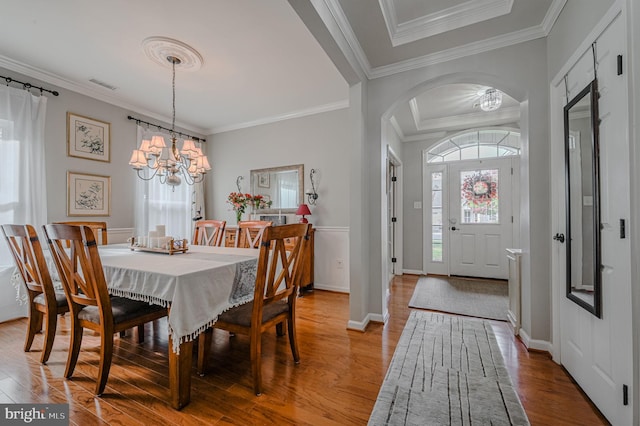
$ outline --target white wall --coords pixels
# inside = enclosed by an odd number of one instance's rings
[[[367,102],[366,134],[368,158],[368,180],[373,183],[381,182],[381,118],[402,101],[427,88],[455,82],[475,82],[497,87],[522,103],[522,129],[529,134],[523,136],[523,161],[528,162],[529,167],[521,167],[522,198],[531,202],[521,206],[521,237],[523,251],[523,328],[535,339],[547,341],[550,337],[550,315],[549,238],[550,220],[548,187],[549,183],[548,107],[548,83],[546,77],[546,43],[543,38],[525,43],[475,55],[448,62],[373,80],[368,83]],[[371,214],[369,225],[371,240],[369,255],[373,260],[370,266],[369,311],[375,314],[382,312],[381,275],[378,261],[381,257],[381,206],[380,187],[371,188],[369,207]],[[417,176],[409,175],[408,166],[405,170],[405,180],[420,179],[421,173]],[[413,248],[406,242],[405,254]],[[414,231],[405,226],[405,235]],[[410,195],[404,194],[407,201],[411,199]]]
[[[315,244],[316,263],[315,268],[315,288],[349,292],[349,187],[351,166],[347,152],[351,143],[349,116],[349,108],[208,136],[207,150],[212,168],[207,180],[205,189],[206,207],[206,217],[224,220],[230,225],[236,223],[235,215],[226,201],[229,193],[237,190],[236,179],[242,175],[241,187],[244,192],[250,192],[250,170],[298,164],[304,164],[305,178],[305,192],[311,188],[309,174],[312,168],[316,170],[314,179],[319,197],[315,205],[309,205],[312,215],[307,217],[316,229]],[[299,219],[294,215],[289,215],[288,224]]]

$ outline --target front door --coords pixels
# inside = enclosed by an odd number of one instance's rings
[[[501,279],[508,279],[508,267],[505,249],[512,246],[512,234],[513,220],[511,204],[512,162],[511,158],[467,161],[449,164],[449,197],[448,224],[450,244],[450,274],[455,275]]]

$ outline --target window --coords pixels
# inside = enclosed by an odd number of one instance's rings
[[[443,242],[442,238],[443,232],[443,226],[442,222],[443,212],[443,172],[433,172],[431,175],[431,183],[432,201],[431,205],[432,213],[431,223],[432,231],[432,245],[431,249],[432,259],[433,262],[443,262],[443,252],[442,254]]]
[[[47,222],[46,175],[45,166],[44,131],[47,97],[35,96],[22,89],[0,86],[0,166],[0,223],[31,224],[38,230]],[[18,276],[13,274],[16,270],[12,257],[6,244],[0,243],[0,282],[14,284],[0,286],[0,322],[25,315],[26,305],[19,305],[17,298],[26,299],[26,294]]]
[[[500,128],[498,129],[480,129],[469,132],[461,133],[443,140],[438,143],[427,152],[427,162],[430,163],[456,161],[485,158],[493,158],[520,155],[520,133],[515,131]]]
[[[154,230],[157,225],[166,225],[166,235],[179,239],[191,239],[193,223],[192,219],[194,211],[192,202],[196,199],[194,194],[202,184],[190,185],[183,181],[180,185],[174,187],[161,183],[159,177],[155,176],[150,181],[136,178],[136,200],[135,217],[136,235],[146,235],[150,230]],[[166,134],[150,131],[138,126],[138,147],[143,137],[149,139],[156,134],[167,138]]]

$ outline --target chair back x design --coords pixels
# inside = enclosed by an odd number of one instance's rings
[[[278,335],[283,335],[283,324],[287,324],[289,340],[295,364],[299,363],[300,357],[296,339],[295,320],[295,308],[298,288],[300,284],[302,273],[302,258],[307,247],[309,236],[309,224],[291,224],[274,227],[266,227],[259,247],[260,251],[258,260],[253,301],[233,308],[220,315],[213,327],[226,330],[233,333],[250,335],[250,352],[251,366],[254,383],[254,392],[259,396],[262,391],[261,356],[261,334],[275,324]],[[211,342],[211,332],[207,331],[201,335],[204,341],[200,340],[203,350],[199,349],[198,369],[202,374],[205,370]],[[296,241],[286,249],[286,240]]]
[[[100,245],[108,245],[108,240],[107,223],[102,221],[65,221],[61,222],[53,222],[59,224],[64,224],[78,226],[87,226],[91,228],[94,233],[95,239]]]
[[[192,242],[193,245],[221,246],[223,240],[226,221],[212,220],[201,220],[196,222]]]
[[[61,279],[71,312],[71,334],[70,347],[65,372],[65,378],[71,378],[79,355],[84,327],[101,333],[100,364],[98,379],[96,385],[96,395],[101,395],[105,388],[113,354],[113,334],[167,316],[167,308],[121,297],[110,297],[94,233],[91,227],[62,224],[48,224],[44,228],[55,264]]]
[[[46,326],[46,332],[44,338],[44,344],[41,356],[41,363],[45,364],[49,358],[55,337],[57,322],[57,314],[63,314],[69,311],[67,300],[62,290],[56,292],[36,230],[30,225],[9,225],[2,225],[2,230],[21,277],[27,288],[29,307],[28,329],[24,347],[25,352],[30,351],[35,335],[42,329],[43,319]]]
[[[264,232],[267,227],[272,226],[272,221],[242,221],[238,223],[235,241],[235,247],[244,248],[259,248],[261,241],[262,241]]]

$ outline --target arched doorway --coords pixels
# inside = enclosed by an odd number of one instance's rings
[[[439,77],[419,84],[397,98],[381,115],[380,129],[381,133],[381,165],[382,174],[380,183],[381,205],[381,266],[382,314],[385,319],[387,315],[386,296],[389,290],[388,269],[387,211],[389,207],[385,196],[386,182],[384,171],[388,165],[387,146],[393,146],[403,162],[403,187],[404,209],[402,217],[398,218],[404,228],[403,237],[402,273],[424,273],[423,213],[424,207],[422,200],[423,170],[422,151],[444,137],[449,136],[461,130],[475,127],[504,126],[519,128],[521,123],[525,126],[529,118],[527,113],[521,117],[520,111],[526,107],[525,93],[518,89],[505,84],[494,76],[477,73],[456,73]],[[421,94],[436,90],[442,91],[437,95],[431,97],[436,109],[444,110],[442,92],[446,92],[454,85],[475,86],[472,95],[478,92],[477,86],[504,88],[515,97],[505,97],[504,108],[495,113],[493,121],[486,121],[489,116],[480,111],[475,111],[471,114],[458,114],[456,121],[436,120],[435,123],[443,124],[443,129],[430,132],[428,125],[435,121],[413,119],[417,126],[421,126],[420,132],[428,134],[424,137],[417,134],[402,134],[396,131],[393,137],[388,136],[398,125],[397,112],[403,108],[414,113],[421,104],[415,100]],[[406,146],[413,146],[423,144],[420,148],[407,154]],[[452,129],[451,122],[464,126],[465,121],[468,126]],[[528,144],[528,129],[522,139]],[[528,191],[522,195],[528,197]],[[522,203],[519,198],[516,203]]]

